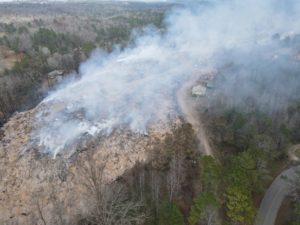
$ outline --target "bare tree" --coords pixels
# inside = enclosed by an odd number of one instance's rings
[[[150,172],[150,176],[151,198],[152,199],[155,209],[156,209],[156,213],[158,213],[159,206],[160,202],[160,194],[162,183],[159,175],[155,170],[151,170]]]
[[[204,216],[203,220],[206,225],[217,225],[221,223],[218,220],[218,212],[216,208],[214,207],[209,206],[205,208],[203,214],[203,218]]]
[[[184,177],[184,173],[183,158],[179,155],[172,157],[170,164],[170,168],[167,175],[167,186],[169,198],[170,201],[174,200],[172,199],[177,196],[180,190]]]
[[[104,169],[106,165],[97,166],[96,162],[90,161],[89,163],[81,168],[79,173],[80,173],[81,184],[84,188],[85,192],[85,198],[87,203],[90,207],[86,216],[85,215],[85,219],[89,224],[96,225],[135,225],[142,224],[145,219],[145,215],[142,211],[142,204],[138,202],[131,201],[128,196],[122,185],[115,182],[109,184],[105,184],[103,174]]]
[[[47,63],[50,69],[52,70],[56,69],[60,69],[62,66],[62,58],[63,58],[61,54],[57,53],[54,53],[53,55],[47,58]]]

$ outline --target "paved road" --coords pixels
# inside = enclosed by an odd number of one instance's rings
[[[284,199],[287,195],[291,193],[292,189],[288,182],[286,182],[283,178],[282,180],[282,176],[286,176],[290,178],[291,179],[292,179],[297,176],[296,175],[295,171],[300,170],[300,166],[296,166],[286,170],[277,177],[273,182],[267,191],[264,197],[260,206],[256,220],[255,225],[274,225],[276,220],[277,214]]]

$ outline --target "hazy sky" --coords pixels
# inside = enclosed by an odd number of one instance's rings
[[[70,1],[68,2],[77,1],[75,2],[82,1],[90,1],[88,0],[0,0],[0,2],[6,2],[23,1],[28,2],[49,1],[54,1],[52,2],[59,1]],[[166,2],[171,0],[90,0],[94,2],[99,1],[131,1],[148,2]]]

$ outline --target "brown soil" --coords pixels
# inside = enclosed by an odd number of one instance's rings
[[[191,90],[193,85],[199,80],[199,77],[203,78],[204,76],[208,74],[204,74],[201,76],[197,76],[191,78],[189,82],[188,82],[179,90],[177,94],[178,102],[182,112],[183,113],[185,118],[193,127],[197,135],[197,137],[200,143],[199,149],[203,154],[213,156],[213,151],[211,148],[211,146],[209,138],[207,135],[200,117],[200,112],[198,111],[199,103],[196,98],[192,98],[191,93],[189,90]]]
[[[6,69],[8,70],[12,69],[16,62],[22,60],[24,56],[23,52],[18,54],[8,48],[4,46],[0,46],[0,73],[3,73]]]

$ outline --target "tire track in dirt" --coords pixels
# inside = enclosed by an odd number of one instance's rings
[[[197,109],[199,102],[197,105],[196,99],[192,97],[191,90],[197,79],[196,78],[192,78],[182,86],[182,87],[177,93],[177,100],[180,107],[181,111],[184,115],[186,121],[190,123],[195,131],[196,134],[200,144],[199,145],[199,149],[204,155],[208,155],[213,156],[213,152],[209,142],[209,140],[206,133],[204,129],[203,123],[201,122],[201,118],[200,113]]]

